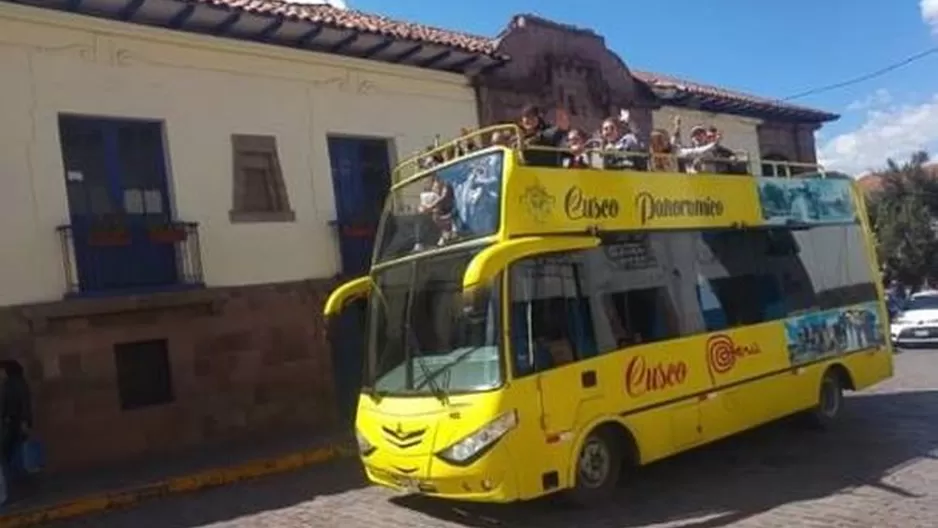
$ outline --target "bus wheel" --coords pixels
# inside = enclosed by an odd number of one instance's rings
[[[825,429],[837,422],[841,415],[844,404],[843,385],[841,378],[835,370],[828,370],[822,379],[819,390],[819,401],[817,406],[810,412],[809,416],[811,424],[817,428]]]
[[[574,487],[567,493],[573,504],[581,506],[590,506],[607,500],[615,491],[622,468],[622,456],[621,447],[615,436],[603,428],[599,428],[590,433],[577,455]]]

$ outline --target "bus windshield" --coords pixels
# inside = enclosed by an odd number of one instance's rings
[[[476,250],[442,255],[431,255],[388,267],[374,273],[374,289],[370,299],[365,387],[376,395],[450,394],[481,391],[497,388],[502,383],[502,370],[499,355],[496,308],[497,294],[484,293],[479,305],[488,308],[470,316],[463,310],[462,281],[466,269]]]
[[[452,163],[440,165],[439,169],[395,188],[386,202],[376,244],[376,264],[421,251],[494,234],[499,228],[502,175],[504,153],[500,150],[488,150]],[[435,160],[426,160],[426,167],[433,167]]]

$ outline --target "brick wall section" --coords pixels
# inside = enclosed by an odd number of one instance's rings
[[[326,296],[333,285],[330,281],[308,282],[220,289],[128,299],[73,301],[7,310],[1,321],[13,321],[5,326],[7,336],[19,334],[14,349],[26,368],[33,389],[37,431],[46,442],[50,470],[87,467],[242,436],[299,428],[329,429],[336,421],[331,354],[325,339],[321,310]],[[120,409],[113,346],[118,343],[161,338],[168,339],[175,402],[126,412]]]
[[[528,16],[517,16],[499,38],[498,51],[513,57],[507,65],[475,80],[479,107],[479,121],[484,125],[514,121],[525,104],[534,102],[549,111],[560,104],[576,113],[571,116],[572,124],[589,132],[597,130],[604,118],[617,113],[620,108],[631,108],[631,119],[645,141],[652,127],[652,110],[661,107],[644,85],[634,79],[623,60],[607,47],[603,38],[592,31]],[[816,162],[814,133],[821,125],[771,121],[759,126],[758,137],[760,156],[775,154],[785,156],[788,160],[810,163]]]
[[[627,68],[620,58],[607,48],[602,37],[590,31],[537,19],[517,17],[499,42],[498,50],[513,57],[507,65],[481,78],[476,80],[480,111],[480,122],[485,125],[516,120],[521,108],[528,103],[536,103],[546,110],[551,110],[562,104],[571,114],[572,125],[590,132],[598,129],[603,119],[616,114],[620,108],[631,108],[632,120],[643,135],[647,135],[651,127],[653,102],[646,89],[632,78]]]

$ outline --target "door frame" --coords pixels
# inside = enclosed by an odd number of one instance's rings
[[[326,223],[332,228],[335,244],[335,263],[338,276],[352,276],[345,272],[343,260],[342,247],[341,221],[339,213],[339,198],[333,174],[332,154],[330,148],[330,139],[346,140],[379,141],[384,143],[387,151],[388,169],[388,184],[387,193],[389,197],[393,183],[393,173],[398,163],[397,142],[396,137],[367,134],[360,134],[345,132],[326,132],[325,137],[325,148],[326,158],[329,164],[329,185],[332,192],[332,218]],[[380,229],[380,212],[379,210],[377,229]]]
[[[119,134],[117,128],[122,124],[139,124],[157,127],[159,155],[155,157],[156,169],[160,176],[159,189],[162,195],[161,206],[164,212],[160,215],[168,222],[176,222],[176,214],[174,186],[170,169],[167,127],[166,119],[100,115],[71,112],[59,112],[56,117],[56,126],[62,166],[63,183],[67,189],[67,162],[65,158],[65,145],[63,141],[63,123],[70,121],[87,129],[96,129],[102,133],[103,163],[108,193],[112,206],[118,215],[126,215],[124,200],[125,187],[121,177]],[[134,293],[156,292],[189,287],[180,280],[177,248],[172,247],[176,278],[172,284],[156,286],[132,286],[113,288],[91,286],[91,290],[84,288],[80,279],[79,262],[84,260],[81,255],[90,251],[87,244],[81,243],[73,233],[71,244],[75,262],[75,270],[78,274],[77,291],[69,295],[81,297],[98,297]],[[71,202],[66,195],[66,202],[68,210],[68,224],[74,226],[76,218],[83,217],[93,221],[96,215],[91,211],[83,215],[73,212]],[[129,222],[128,228],[132,229],[135,222]]]

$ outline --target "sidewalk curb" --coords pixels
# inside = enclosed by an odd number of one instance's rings
[[[119,491],[106,491],[21,512],[0,515],[0,528],[20,528],[112,510],[127,508],[149,499],[227,485],[232,483],[299,469],[354,455],[358,452],[350,444],[337,444],[325,447],[314,448],[278,457],[260,459],[228,467],[205,470],[189,475],[175,477]]]

